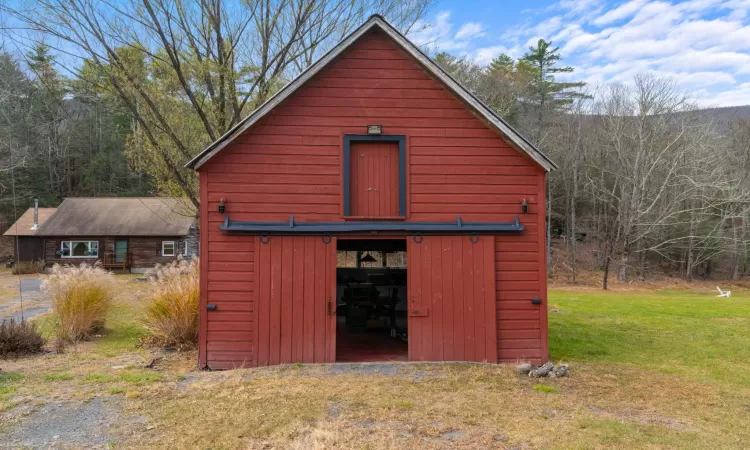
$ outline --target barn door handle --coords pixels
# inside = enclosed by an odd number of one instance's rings
[[[330,297],[328,297],[328,304],[327,302],[328,308],[328,314],[329,316],[333,316],[334,314],[333,304]]]

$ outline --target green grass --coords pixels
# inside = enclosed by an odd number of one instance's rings
[[[129,304],[115,303],[111,309],[107,316],[106,323],[107,332],[102,338],[97,341],[96,350],[97,351],[108,357],[115,356],[125,351],[131,351],[135,348],[138,340],[148,332],[140,323],[140,311]]]
[[[0,412],[8,409],[11,407],[6,403],[11,395],[11,394],[15,392],[17,383],[21,381],[24,377],[23,373],[13,372],[0,372]]]
[[[550,290],[549,303],[560,307],[560,312],[549,312],[550,353],[553,360],[623,363],[638,367],[687,377],[700,381],[714,382],[750,388],[750,373],[737,365],[747,360],[750,350],[750,294],[736,291],[731,298],[717,298],[712,294],[670,290],[642,292],[619,292]]]
[[[120,374],[120,380],[136,385],[142,385],[148,383],[161,381],[165,378],[161,373],[150,371],[134,371],[130,372],[127,372]]]
[[[533,386],[533,390],[537,392],[546,393],[557,393],[558,389],[552,386],[542,384],[538,384]]]
[[[46,382],[65,381],[73,379],[73,375],[64,373],[59,373],[61,374],[53,374],[45,375],[44,377],[44,381]]]
[[[83,376],[83,383],[108,383],[118,381],[118,378],[110,374],[95,373],[91,373]]]

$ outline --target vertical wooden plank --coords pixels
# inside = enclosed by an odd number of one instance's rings
[[[443,237],[442,266],[440,271],[441,275],[443,298],[442,333],[443,331],[443,360],[448,361],[455,361],[454,343],[455,335],[455,330],[453,324],[454,316],[455,298],[453,290],[453,285],[454,281],[453,274],[453,268],[454,260],[453,247],[456,237],[448,236]]]
[[[292,337],[291,362],[302,362],[303,358],[304,324],[304,296],[305,254],[305,241],[310,237],[300,236],[292,236],[293,250],[293,261],[289,264],[293,264],[292,291]]]
[[[463,242],[463,253],[462,258],[463,262],[464,292],[464,344],[465,360],[470,361],[474,361],[476,356],[474,341],[475,337],[474,322],[475,311],[474,308],[474,301],[475,295],[474,288],[473,247],[475,245],[468,241],[468,237],[462,237]]]
[[[429,308],[432,306],[433,292],[431,280],[433,244],[435,237],[424,237],[423,242],[419,244],[421,246],[422,260],[422,298],[423,306]],[[422,331],[421,356],[421,360],[432,360],[431,350],[432,336],[432,317],[428,315],[427,317],[420,320],[423,327]]]
[[[208,283],[208,271],[210,256],[208,244],[209,227],[208,224],[208,213],[203,207],[200,216],[200,228],[201,232],[199,237],[200,243],[200,247],[203,251],[199,261],[200,290],[199,313],[199,357],[198,365],[200,369],[206,367],[208,358],[207,355],[208,350],[207,345],[207,325]],[[199,174],[199,195],[201,204],[204,205],[208,204],[208,174],[202,171]]]
[[[483,251],[485,275],[484,279],[485,287],[485,312],[484,316],[485,320],[485,357],[488,362],[497,363],[497,318],[496,289],[495,250],[495,236],[486,236]]]
[[[269,248],[269,244],[261,244],[259,239],[255,239],[255,281],[254,285],[256,291],[254,308],[255,312],[255,330],[254,361],[256,366],[265,366],[269,364],[269,329],[271,317],[270,316],[270,283],[271,261]]]
[[[282,312],[283,262],[282,257],[283,241],[284,237],[276,236],[269,238],[268,244],[262,244],[270,246],[267,251],[270,252],[270,294],[269,298],[270,308],[270,316],[268,361],[269,365],[276,365],[280,363],[281,330]]]
[[[453,262],[452,275],[454,280],[453,301],[454,348],[455,360],[460,361],[465,360],[465,329],[464,325],[465,303],[465,288],[466,282],[464,278],[463,259],[463,247],[466,240],[463,236],[457,236],[454,240]]]
[[[431,301],[429,321],[431,325],[432,335],[430,340],[431,344],[431,360],[438,361],[444,360],[443,349],[443,307],[444,299],[441,280],[443,276],[442,271],[443,243],[444,237],[440,236],[435,236],[430,239],[431,252],[432,252],[430,264],[431,268],[430,272],[431,276],[430,284],[431,288]]]
[[[332,238],[331,243],[326,246],[325,254],[326,262],[324,266],[324,271],[326,279],[326,306],[328,301],[334,302],[330,315],[326,310],[327,318],[327,331],[328,353],[327,361],[333,363],[336,361],[336,325],[335,304],[336,282],[336,248],[337,242],[336,238]]]
[[[327,285],[326,266],[327,262],[326,255],[327,248],[333,243],[323,244],[321,240],[320,245],[315,245],[315,275],[314,279],[315,285],[315,294],[314,355],[314,362],[319,363],[323,363],[327,361],[327,331],[328,327],[327,310]]]
[[[294,261],[294,236],[280,236],[282,247],[282,263],[281,292],[280,339],[280,363],[283,364],[292,362],[292,339],[293,311],[292,307],[293,297]]]
[[[407,289],[409,297],[408,302],[408,310],[422,306],[422,299],[423,295],[422,288],[422,268],[423,264],[421,250],[421,245],[414,242],[413,238],[408,237],[407,246]],[[417,317],[408,316],[408,355],[410,361],[417,361],[421,359],[422,325],[421,318]]]
[[[303,362],[308,363],[314,362],[315,326],[315,281],[317,269],[315,265],[315,255],[317,246],[322,243],[320,238],[316,236],[304,237],[304,253],[303,302],[304,306],[303,315]]]
[[[485,242],[490,239],[486,236],[480,236],[478,242],[471,244],[473,252],[474,284],[474,294],[472,300],[474,311],[474,337],[475,361],[485,361],[485,337],[486,333],[485,324],[485,306],[486,302],[485,281],[486,276],[483,259]]]

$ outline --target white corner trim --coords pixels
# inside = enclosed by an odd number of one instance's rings
[[[489,108],[455,80],[384,19],[378,15],[374,15],[366,22],[299,75],[247,117],[237,124],[186,164],[185,167],[195,169],[199,168],[235,139],[290,96],[369,30],[376,26],[388,35],[478,114],[486,120],[515,147],[526,154],[548,172],[557,168],[555,164]]]

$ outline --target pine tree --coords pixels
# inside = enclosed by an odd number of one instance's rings
[[[529,51],[519,60],[532,67],[535,72],[535,78],[532,85],[531,95],[527,103],[536,110],[536,129],[534,135],[536,145],[541,145],[542,136],[547,123],[548,114],[564,108],[571,104],[575,98],[587,97],[579,90],[587,84],[583,82],[557,82],[554,75],[560,73],[571,73],[575,70],[571,66],[555,67],[561,58],[558,47],[552,47],[552,43],[540,38],[536,47],[529,47]]]

